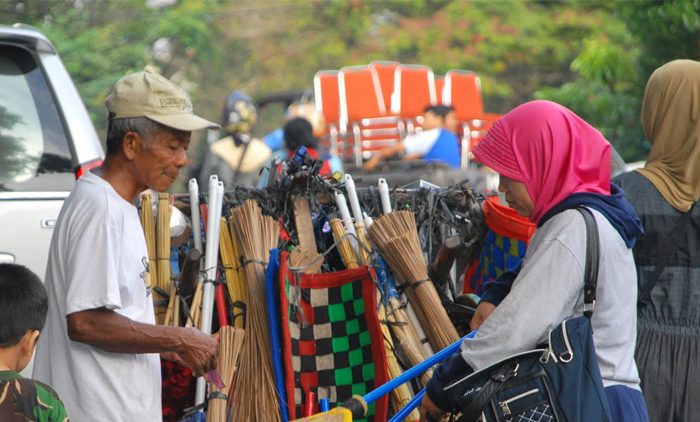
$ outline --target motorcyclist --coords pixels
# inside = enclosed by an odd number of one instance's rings
[[[223,181],[226,188],[237,186],[255,186],[261,169],[270,159],[272,153],[271,149],[260,140],[251,136],[251,132],[257,120],[257,111],[253,101],[248,95],[243,92],[233,90],[226,97],[222,115],[222,138],[212,143],[206,153],[201,166],[198,179],[200,186],[206,186],[210,175],[215,174]]]

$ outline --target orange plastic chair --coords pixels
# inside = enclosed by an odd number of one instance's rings
[[[422,65],[407,65],[403,64],[398,66],[395,71],[394,82],[394,87],[391,105],[391,109],[392,113],[407,119],[414,119],[422,114],[426,106],[437,104],[437,97],[434,76],[433,72],[430,67]]]
[[[391,97],[394,87],[394,81],[395,69],[401,64],[394,61],[373,61],[368,65],[375,70],[379,78],[379,81],[386,110],[391,110]]]
[[[339,120],[339,105],[338,70],[321,70],[316,73],[314,77],[314,86],[315,102],[317,109],[323,113],[326,124],[337,124]]]
[[[466,164],[468,160],[468,153],[478,142],[480,138],[501,115],[497,114],[484,112],[480,78],[475,72],[462,70],[451,70],[446,73],[443,91],[443,104],[451,105],[454,109],[462,131],[462,162]]]
[[[317,109],[324,117],[326,128],[326,133],[321,140],[322,145],[328,147],[331,153],[339,156],[339,127],[340,105],[338,83],[338,70],[321,70],[316,73],[314,77],[314,85],[315,105]]]

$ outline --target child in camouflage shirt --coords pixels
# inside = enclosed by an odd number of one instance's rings
[[[0,264],[0,421],[7,422],[21,421],[54,422],[69,421],[63,404],[54,390],[49,386],[37,381],[23,378],[19,373],[29,362],[36,346],[39,334],[45,323],[48,307],[47,293],[42,283],[36,275],[25,267],[14,264]]]

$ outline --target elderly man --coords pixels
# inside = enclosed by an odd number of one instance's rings
[[[193,328],[155,326],[153,303],[147,280],[148,258],[146,245],[134,199],[147,188],[164,192],[186,164],[191,131],[218,126],[193,114],[191,100],[183,90],[162,76],[145,72],[124,76],[114,86],[106,101],[109,112],[106,158],[103,165],[80,178],[61,210],[52,239],[45,281],[49,297],[49,313],[46,327],[39,341],[34,369],[34,377],[53,386],[63,399],[72,421],[161,421],[161,376],[159,355],[181,362],[199,375],[215,367],[218,341]]]

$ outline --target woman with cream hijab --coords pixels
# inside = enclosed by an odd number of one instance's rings
[[[636,354],[643,390],[651,421],[685,421],[696,420],[700,414],[700,207],[693,206],[700,197],[700,62],[689,60],[675,60],[660,67],[652,74],[647,84],[641,114],[643,129],[652,147],[645,168],[618,176],[613,182],[619,184],[641,218],[645,233],[634,247],[639,286],[638,331]]]

